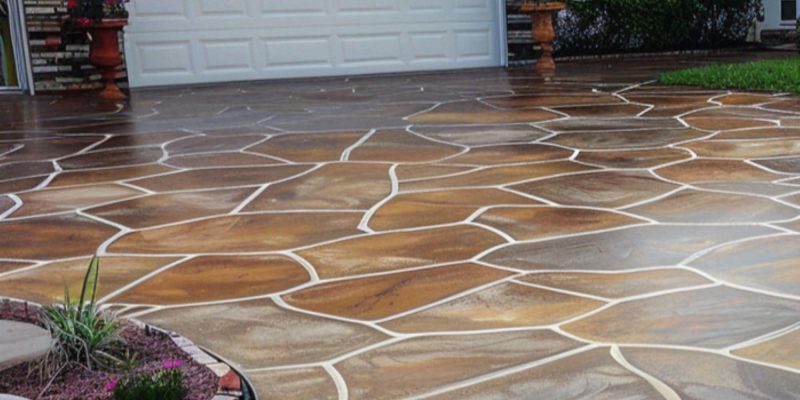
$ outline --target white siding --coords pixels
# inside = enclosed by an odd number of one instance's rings
[[[781,0],[764,0],[764,22],[759,25],[760,30],[769,29],[790,29],[795,27],[795,21],[781,21]],[[798,10],[800,10],[800,0],[797,0],[798,6]]]

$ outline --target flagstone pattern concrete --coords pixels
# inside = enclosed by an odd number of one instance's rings
[[[791,95],[659,86],[649,82],[660,69],[737,59],[736,55],[629,63],[588,61],[565,64],[557,76],[547,80],[530,73],[487,70],[412,75],[224,85],[137,91],[127,107],[82,98],[0,97],[0,295],[48,303],[80,284],[81,272],[93,252],[102,256],[101,299],[126,315],[179,332],[243,369],[262,398],[301,399],[504,398],[569,399],[800,399],[800,132],[800,98]]]

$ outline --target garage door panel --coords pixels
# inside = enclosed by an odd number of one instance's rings
[[[218,17],[222,16],[241,17],[249,15],[248,4],[246,0],[201,0],[198,4],[198,8],[197,12],[199,16],[207,16]]]
[[[293,66],[304,67],[313,66],[326,68],[332,68],[334,64],[333,58],[331,52],[332,45],[330,36],[303,36],[299,37],[289,37],[261,38],[266,52],[265,67],[289,67]]]
[[[156,19],[173,18],[185,19],[188,15],[188,5],[185,0],[137,0],[128,4],[128,8],[132,15],[135,15],[140,18],[152,18]]]
[[[157,41],[141,43],[137,48],[138,58],[142,74],[193,74],[193,68],[191,42],[187,41]]]
[[[335,75],[479,67],[499,65],[500,41],[493,0],[191,0],[137,0],[131,10],[131,24],[125,31],[131,85],[139,86]]]
[[[401,35],[398,33],[386,33],[377,35],[368,33],[356,34],[340,35],[342,54],[342,63],[346,65],[349,64],[359,64],[380,62],[381,63],[393,63],[402,64],[401,58],[402,54]]]
[[[495,3],[491,0],[456,0],[455,7],[456,11],[473,11],[477,10],[484,11],[491,9]]]
[[[327,26],[339,28],[358,25],[391,25],[408,26],[413,30],[415,24],[423,23],[444,24],[466,22],[480,22],[488,26],[496,23],[493,10],[484,8],[459,8],[454,11],[449,9],[429,8],[409,9],[401,12],[396,10],[369,10],[346,12],[342,11],[336,12],[323,9],[308,9],[291,7],[283,8],[274,7],[256,12],[249,9],[224,9],[214,6],[204,9],[202,5],[193,3],[192,9],[181,10],[175,7],[170,12],[163,14],[148,11],[143,14],[136,14],[142,11],[132,11],[131,23],[125,31],[132,34],[141,33],[197,31],[208,30],[280,28],[289,27],[298,30],[314,27]]]
[[[407,3],[409,11],[413,13],[424,12],[439,12],[444,13],[452,7],[452,0],[408,0]]]
[[[243,38],[239,39],[206,39],[198,41],[201,48],[202,60],[202,67],[203,71],[230,72],[251,72],[255,71],[255,66],[253,52],[253,40],[248,38]]]
[[[190,41],[159,41],[143,42],[127,52],[127,65],[130,77],[131,85],[135,86],[136,81],[152,82],[151,85],[167,85],[173,82],[190,82],[195,79],[196,75]],[[132,77],[135,73],[136,78]]]
[[[457,53],[457,58],[462,60],[465,59],[479,59],[487,60],[491,59],[493,47],[492,45],[493,39],[491,30],[486,29],[482,30],[464,30],[456,31]]]
[[[395,14],[400,8],[398,3],[393,0],[338,0],[333,11],[337,12],[340,15],[361,15],[365,14],[388,13]]]
[[[320,17],[324,17],[329,15],[328,8],[325,1],[315,0],[262,0],[259,10],[261,15],[265,16],[284,17],[311,17],[315,16]]]
[[[416,64],[423,63],[427,63],[435,61],[446,62],[454,56],[451,51],[452,35],[447,31],[423,31],[421,32],[413,32],[409,33],[409,42],[410,52],[412,53],[411,62]]]

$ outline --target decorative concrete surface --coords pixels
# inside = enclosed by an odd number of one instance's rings
[[[0,320],[0,370],[6,369],[18,364],[29,361],[36,360],[47,354],[50,349],[52,340],[50,335],[45,329],[31,324],[12,321]]]
[[[550,81],[529,73],[486,70],[400,76],[331,79],[137,91],[124,108],[84,98],[0,97],[0,295],[45,302],[60,298],[65,283],[76,289],[92,252],[102,255],[101,301],[117,305],[124,314],[176,331],[243,368],[263,398],[338,399],[454,398],[629,399],[800,399],[800,101],[792,95],[658,86],[649,81],[662,69],[765,56],[753,53],[713,57],[569,63]]]

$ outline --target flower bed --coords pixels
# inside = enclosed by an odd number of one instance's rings
[[[181,374],[186,391],[186,400],[209,400],[218,394],[220,378],[206,363],[202,363],[179,346],[176,339],[165,333],[148,327],[141,327],[131,323],[126,323],[121,333],[127,347],[135,357],[135,364],[127,371],[110,371],[90,370],[76,363],[70,363],[51,381],[41,378],[38,372],[39,365],[35,362],[22,364],[0,372],[0,393],[7,393],[33,399],[52,400],[106,400],[114,398],[114,391],[127,377],[144,376],[162,371],[178,370]],[[0,306],[0,319],[31,323],[41,326],[40,309],[26,304],[4,301]]]

